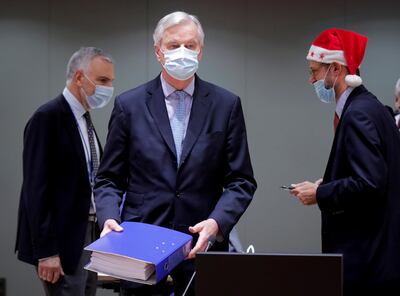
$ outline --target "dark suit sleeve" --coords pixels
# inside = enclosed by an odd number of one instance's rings
[[[246,129],[240,99],[236,97],[231,113],[228,126],[228,132],[226,144],[227,170],[224,182],[224,191],[215,208],[209,217],[215,219],[219,226],[220,231],[224,238],[228,238],[229,233],[246,209],[251,201],[257,186],[256,182],[253,176],[253,172],[249,152],[247,140]]]
[[[337,211],[343,210],[349,207],[354,207],[362,203],[369,203],[373,206],[374,200],[371,199],[384,191],[387,178],[388,171],[385,159],[382,153],[381,141],[375,124],[366,113],[359,111],[352,111],[347,114],[341,127],[345,134],[341,144],[344,145],[346,158],[342,160],[342,166],[346,166],[348,174],[342,178],[320,185],[317,190],[317,201],[319,206],[322,211]]]
[[[119,209],[123,195],[126,190],[127,185],[129,153],[128,151],[129,137],[127,130],[126,120],[124,112],[117,97],[115,101],[115,105],[110,119],[108,136],[103,156],[96,179],[94,188],[94,192],[96,207],[96,212],[100,228],[102,228],[104,223],[107,219],[113,219],[120,222],[120,213]]]
[[[31,232],[31,237],[33,248],[33,255],[35,259],[40,259],[58,254],[58,249],[56,232],[54,228],[54,203],[53,188],[51,188],[52,180],[56,171],[53,167],[55,162],[53,157],[55,141],[54,123],[48,113],[42,112],[36,112],[25,127],[24,138],[23,163],[23,179],[24,181],[22,195],[23,210],[27,216],[28,221]]]

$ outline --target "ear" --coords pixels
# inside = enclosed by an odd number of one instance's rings
[[[162,55],[161,49],[159,45],[154,45],[154,50],[157,60],[161,63],[163,63],[163,53]]]
[[[203,47],[204,47],[203,45],[200,49],[198,56],[198,61],[200,62],[202,60],[203,52]]]
[[[336,74],[340,74],[344,67],[344,66],[340,64],[337,62],[333,62],[331,65],[331,67],[332,71]]]
[[[77,86],[81,87],[83,85],[83,81],[84,77],[83,71],[78,69],[78,70],[74,73],[73,80]]]

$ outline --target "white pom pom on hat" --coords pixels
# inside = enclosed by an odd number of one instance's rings
[[[323,32],[316,38],[311,46],[306,59],[322,63],[329,63],[337,62],[349,68],[349,75],[346,74],[345,81],[348,86],[355,87],[362,85],[362,78],[356,74],[357,70],[360,66],[364,56],[368,39],[367,37],[351,31],[335,28],[331,28]]]
[[[345,77],[345,81],[348,86],[352,87],[356,87],[361,85],[362,83],[362,78],[360,76],[356,75],[346,75]]]

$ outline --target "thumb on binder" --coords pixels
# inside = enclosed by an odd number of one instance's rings
[[[122,227],[113,219],[107,219],[104,224],[103,230],[102,231],[100,235],[100,237],[102,237],[108,233],[112,231],[120,232],[123,231],[123,227]]]

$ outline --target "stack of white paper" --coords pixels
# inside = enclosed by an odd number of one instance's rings
[[[146,262],[132,258],[110,254],[95,252],[93,252],[91,256],[91,261],[90,268],[100,271],[103,273],[108,274],[112,276],[117,276],[129,280],[139,279],[140,280],[146,280],[155,272],[155,267],[153,263]]]

